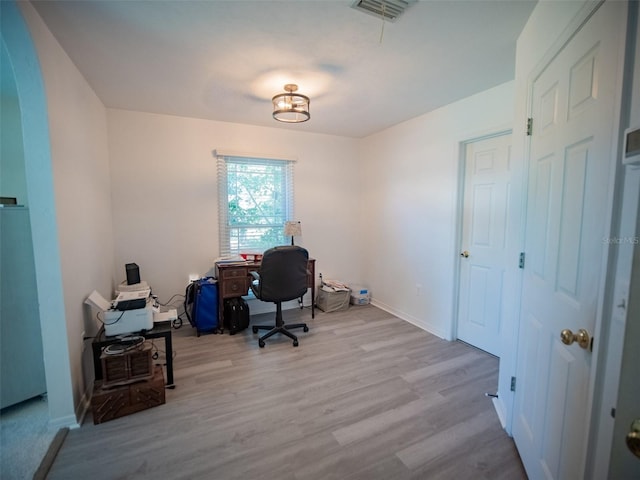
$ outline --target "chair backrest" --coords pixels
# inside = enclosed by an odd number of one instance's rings
[[[308,251],[300,246],[278,246],[265,251],[263,255],[259,272],[260,277],[259,298],[264,301],[279,302],[292,300],[300,297],[307,292],[307,281]]]

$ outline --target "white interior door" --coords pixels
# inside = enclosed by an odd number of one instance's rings
[[[499,339],[503,297],[503,285],[506,257],[506,234],[511,176],[510,166],[511,134],[479,140],[466,145],[460,270],[457,335],[459,339],[495,355],[500,356]]]
[[[514,414],[513,435],[529,478],[566,479],[583,478],[592,393],[591,370],[596,359],[590,350],[588,341],[582,349],[577,342],[566,346],[561,340],[561,330],[568,329],[575,334],[584,329],[592,335],[595,330],[604,274],[603,267],[609,214],[611,207],[610,184],[616,160],[612,153],[615,120],[618,62],[625,5],[617,2],[605,2],[588,22],[583,25],[533,81],[531,94],[533,125],[528,162],[529,180],[527,203],[525,244],[526,262],[523,278]]]

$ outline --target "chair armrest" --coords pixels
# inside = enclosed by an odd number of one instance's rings
[[[250,271],[249,273],[253,278],[255,280],[260,280],[260,276],[258,272],[256,271]]]

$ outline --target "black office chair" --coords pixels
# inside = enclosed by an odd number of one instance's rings
[[[264,252],[259,270],[250,272],[254,279],[250,286],[257,299],[267,302],[274,302],[276,306],[275,326],[271,325],[256,325],[252,327],[254,335],[259,330],[269,330],[266,334],[259,338],[259,347],[264,347],[266,339],[277,333],[281,333],[292,339],[294,348],[298,346],[298,338],[289,331],[296,328],[303,328],[304,333],[309,330],[307,323],[291,324],[285,325],[283,321],[281,303],[300,298],[307,292],[308,260],[308,250],[298,246],[278,246]]]

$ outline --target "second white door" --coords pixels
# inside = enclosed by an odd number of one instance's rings
[[[502,135],[468,143],[466,147],[460,270],[457,338],[463,341],[500,357],[499,335],[503,297],[503,286],[506,257],[506,241],[507,215],[510,198],[511,167],[510,163],[511,135]]]

